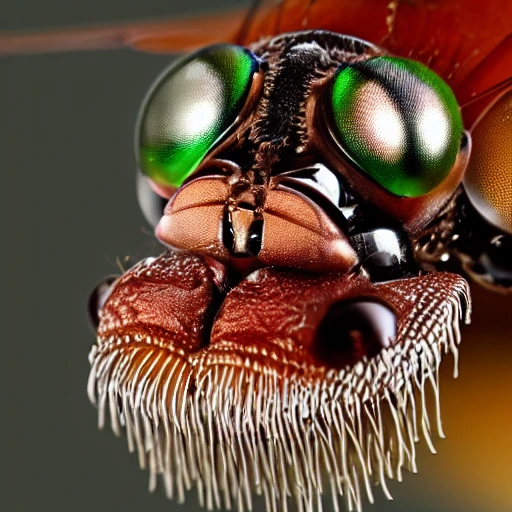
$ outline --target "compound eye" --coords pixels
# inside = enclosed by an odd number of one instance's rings
[[[506,233],[512,234],[512,91],[508,91],[496,102],[484,116],[472,131],[472,136],[474,143],[471,157],[465,177],[463,182],[467,193],[473,205],[477,210],[487,221]]]
[[[145,100],[140,112],[136,140],[137,159],[140,170],[159,187],[179,187],[196,168],[207,153],[231,126],[235,123],[246,100],[258,62],[255,56],[247,49],[234,45],[225,44],[207,47],[187,57],[171,67],[156,81]]]
[[[447,84],[430,69],[419,63],[406,59],[390,57],[377,57],[365,61],[342,67],[336,73],[331,92],[331,100],[335,137],[342,149],[357,167],[391,193],[398,196],[415,197],[427,194],[442,182],[450,173],[458,153],[463,132],[462,120],[455,96]]]

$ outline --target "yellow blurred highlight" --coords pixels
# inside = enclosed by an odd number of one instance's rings
[[[474,303],[474,321],[463,332],[460,354],[459,379],[452,378],[453,358],[447,356],[441,368],[441,398],[443,425],[448,440],[437,442],[438,455],[422,455],[418,463],[421,481],[428,480],[435,485],[430,486],[449,499],[452,507],[446,510],[470,512],[512,512],[512,297],[499,296],[474,286],[472,290]]]

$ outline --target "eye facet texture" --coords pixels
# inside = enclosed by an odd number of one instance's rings
[[[138,164],[144,174],[159,185],[178,187],[195,169],[210,149],[236,120],[248,94],[258,64],[254,54],[243,48],[235,45],[225,44],[207,47],[189,56],[172,67],[159,78],[146,99],[139,115],[138,140]]]
[[[427,194],[444,180],[452,168],[459,149],[463,127],[458,105],[454,95],[446,83],[437,75],[422,64],[402,58],[386,57],[378,57],[340,68],[335,77],[331,93],[331,101],[336,137],[342,148],[361,170],[390,192],[398,196],[415,197]]]
[[[468,169],[464,181],[465,189],[472,203],[479,213],[489,222],[503,231],[512,234],[512,90],[499,99],[476,126],[473,131],[473,149]]]

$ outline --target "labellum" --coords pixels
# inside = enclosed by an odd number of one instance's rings
[[[170,251],[155,259],[144,260],[118,279],[102,311],[97,343],[91,353],[90,399],[98,406],[101,428],[108,418],[116,435],[126,430],[129,449],[137,453],[141,466],[149,468],[152,488],[161,474],[168,496],[183,502],[187,489],[196,488],[204,507],[251,509],[253,492],[265,495],[268,510],[282,510],[291,496],[302,510],[319,510],[323,495],[330,495],[338,511],[340,497],[346,498],[350,509],[361,509],[364,494],[372,501],[374,484],[378,482],[387,495],[386,480],[401,477],[403,469],[415,471],[415,443],[423,437],[434,452],[433,436],[443,435],[440,418],[438,369],[444,354],[450,351],[457,362],[461,321],[469,321],[468,289],[464,279],[452,274],[429,275],[377,284],[356,276],[310,276],[287,270],[263,269],[255,271],[226,293],[219,289],[214,273],[201,257]],[[384,339],[361,330],[361,323],[352,310],[345,316],[342,312],[356,303],[382,307],[396,322],[396,337]],[[327,316],[330,330],[340,317],[339,329],[353,334],[338,337],[332,330],[322,332],[321,324]],[[390,325],[387,314],[372,319],[384,336]],[[354,351],[355,341],[361,341],[360,350]],[[354,326],[346,327],[352,316]]]

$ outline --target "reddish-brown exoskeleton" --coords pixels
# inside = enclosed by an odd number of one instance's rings
[[[74,48],[113,45],[121,41],[142,50],[169,51],[206,47],[164,73],[145,101],[138,126],[139,191],[144,212],[157,223],[156,236],[169,248],[159,257],[146,259],[97,291],[92,306],[99,336],[91,352],[90,397],[99,407],[101,425],[108,413],[115,432],[126,428],[129,444],[155,479],[161,473],[169,496],[183,499],[186,490],[194,486],[206,507],[251,507],[253,493],[265,495],[268,510],[283,510],[290,496],[305,510],[316,510],[327,493],[336,504],[343,495],[351,508],[361,508],[363,491],[372,499],[372,483],[380,483],[387,495],[386,478],[400,478],[403,468],[415,469],[415,444],[421,435],[432,446],[433,430],[442,435],[439,405],[438,370],[444,353],[458,354],[459,324],[469,321],[470,303],[467,282],[457,273],[459,268],[497,292],[509,293],[512,286],[512,77],[512,1],[468,2],[456,0],[349,2],[284,0],[261,2],[237,25],[238,14],[175,24],[144,25],[33,37],[0,39],[0,47],[28,51],[36,43],[48,49],[67,41]],[[404,58],[421,62],[439,74],[453,88],[467,131],[457,127],[458,106],[450,115],[444,89],[428,71]],[[236,65],[243,90],[230,105],[227,92],[219,101],[214,92],[227,86],[218,69],[232,70]],[[199,121],[216,115],[211,128],[190,127],[187,113],[209,101]],[[424,396],[433,391],[435,410],[429,412]],[[182,164],[202,147],[193,165]],[[425,183],[427,173],[437,173],[436,181]],[[449,141],[455,149],[446,157]]]

